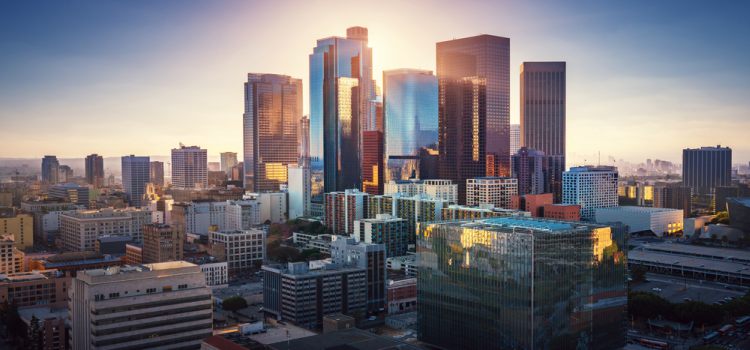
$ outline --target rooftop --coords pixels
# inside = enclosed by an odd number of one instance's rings
[[[493,218],[482,220],[482,222],[495,226],[508,227],[528,228],[528,229],[552,231],[566,231],[574,228],[574,226],[570,223],[555,221],[540,220],[538,219],[532,220],[504,217],[502,218]]]
[[[617,206],[619,207],[596,208],[596,211],[613,211],[630,212],[649,213],[672,212],[678,212],[682,213],[682,209],[662,208],[651,207],[631,206]]]
[[[700,257],[718,260],[727,260],[744,262],[750,264],[750,251],[734,249],[720,248],[695,245],[672,243],[648,243],[640,246],[637,250],[643,250],[680,255]]]
[[[632,250],[628,252],[628,259],[632,262],[641,262],[661,264],[700,270],[705,270],[710,272],[714,272],[732,274],[741,274],[746,278],[750,278],[750,266],[739,262],[718,260],[707,258],[672,254],[654,251],[640,250]]]
[[[336,349],[361,350],[381,350],[386,349],[393,350],[397,350],[401,349],[406,350],[419,349],[418,347],[387,337],[374,334],[370,332],[354,328],[296,339],[289,341],[284,340],[279,342],[270,344],[269,347],[274,350],[313,350]]]
[[[66,308],[53,309],[48,307],[36,307],[32,308],[27,308],[19,309],[18,313],[22,320],[29,323],[31,319],[34,315],[38,320],[43,320],[51,318],[67,319],[68,315],[68,309]]]

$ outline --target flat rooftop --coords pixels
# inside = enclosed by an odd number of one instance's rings
[[[682,213],[683,210],[679,209],[665,208],[647,207],[633,206],[616,206],[618,207],[596,208],[596,211],[634,212],[643,213],[651,213],[670,212],[675,213],[677,212]]]
[[[269,348],[275,350],[318,350],[337,349],[360,350],[382,350],[387,349],[396,350],[400,349],[407,350],[416,350],[420,348],[391,338],[374,334],[370,332],[351,327],[350,329],[322,334],[308,337],[300,338],[289,341],[283,341],[270,344]]]
[[[681,266],[687,268],[701,270],[714,273],[721,273],[737,275],[741,275],[745,278],[750,278],[750,266],[738,262],[715,260],[706,258],[687,256],[683,256],[659,252],[640,250],[632,250],[628,252],[628,260],[632,262],[650,263],[655,264],[669,265],[678,268]]]
[[[507,217],[501,218],[492,218],[481,220],[479,221],[493,226],[508,227],[514,227],[550,231],[566,231],[574,228],[573,224],[557,221],[535,220],[529,220]]]
[[[750,251],[694,245],[686,244],[661,242],[657,243],[647,243],[640,246],[635,250],[645,250],[655,252],[706,258],[716,260],[722,260],[735,261],[750,264]]]

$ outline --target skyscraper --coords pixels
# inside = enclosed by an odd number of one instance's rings
[[[454,180],[459,186],[459,203],[465,203],[465,179],[486,176],[510,176],[510,134],[509,111],[510,82],[509,75],[510,39],[488,35],[481,35],[437,43],[437,60],[439,123],[439,140],[440,178]]]
[[[221,153],[220,154],[220,169],[228,174],[231,170],[231,168],[237,164],[237,153],[235,152],[223,152]]]
[[[298,130],[299,124],[302,117],[302,81],[285,75],[248,73],[248,81],[244,84],[245,92],[245,112],[243,116],[243,135],[244,183],[245,189],[256,192],[278,191],[281,184],[287,183],[287,166],[291,164],[297,164],[299,159]]]
[[[59,175],[59,167],[60,165],[55,155],[46,155],[42,160],[41,170],[42,182],[53,184],[58,183]]]
[[[625,346],[627,322],[627,291],[625,254],[616,244],[610,227],[572,222],[514,217],[510,218],[493,218],[470,221],[449,221],[423,224],[418,232],[417,247],[419,270],[417,278],[418,300],[417,331],[419,340],[447,349],[616,349]]]
[[[145,193],[146,184],[149,182],[150,174],[150,158],[147,156],[138,156],[130,155],[121,157],[121,165],[123,189],[127,196],[130,205],[138,207],[141,206],[141,202]]]
[[[85,162],[85,175],[87,183],[92,185],[96,188],[102,187],[104,183],[104,178],[103,157],[99,155],[95,154],[91,154],[86,157]]]
[[[562,200],[564,204],[576,204],[581,206],[581,219],[590,220],[594,220],[596,208],[601,208],[614,207],[618,206],[618,194],[617,190],[618,182],[618,172],[616,167],[610,166],[583,166],[579,167],[572,167],[570,170],[563,173],[563,193]]]
[[[183,189],[208,188],[207,163],[207,150],[196,146],[185,146],[180,143],[180,148],[172,149],[171,154],[171,171],[172,175],[171,179],[173,188]]]
[[[423,147],[436,149],[438,141],[438,81],[431,71],[411,69],[398,69],[383,71],[383,98],[385,141],[385,181],[396,180],[404,180],[412,178],[424,178],[420,171],[420,151]]]
[[[370,101],[374,99],[374,93],[372,75],[372,49],[368,47],[367,29],[360,27],[347,28],[347,37],[330,37],[318,40],[313,52],[309,55],[310,87],[310,146],[312,193],[313,211],[320,212],[324,198],[323,193],[361,188],[361,131],[364,125],[370,125],[371,114]]]
[[[183,260],[183,246],[185,238],[181,232],[174,227],[162,224],[148,224],[143,226],[143,242],[142,259],[143,263],[156,263]]]
[[[716,187],[731,185],[731,176],[732,150],[728,147],[721,147],[720,145],[715,147],[704,147],[693,149],[683,149],[683,168],[682,173],[684,185],[691,188],[693,195],[710,195],[714,193]]]
[[[383,193],[384,179],[384,170],[383,161],[384,157],[383,146],[383,136],[382,132],[375,130],[362,131],[362,140],[363,144],[362,153],[362,191],[370,194],[377,195]]]
[[[520,139],[520,124],[511,124],[510,127],[510,152],[511,156],[517,153],[519,149],[521,144]]]
[[[160,186],[164,186],[164,163],[160,161],[151,161],[150,164],[150,182],[156,185]]]
[[[518,195],[522,196],[528,194],[539,194],[547,192],[545,184],[545,174],[547,171],[544,166],[545,154],[540,151],[523,147],[512,155],[512,169],[513,177],[518,179]]]
[[[525,62],[521,64],[520,83],[520,128],[521,146],[540,151],[546,155],[549,173],[547,180],[557,203],[561,200],[561,189],[562,174],[565,169],[566,141],[566,62]]]
[[[299,147],[298,151],[299,157],[298,164],[310,167],[309,166],[310,162],[310,122],[309,117],[305,116],[299,120],[298,141]]]

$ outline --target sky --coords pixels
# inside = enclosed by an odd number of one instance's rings
[[[732,146],[735,163],[750,161],[750,22],[746,18],[750,3],[682,1],[366,1],[120,1],[0,1],[0,157],[82,157],[91,152],[111,156],[129,155],[166,155],[180,142],[207,148],[212,159],[225,151],[241,152],[242,139],[243,85],[247,72],[284,74],[303,79],[307,112],[308,57],[319,38],[345,34],[347,26],[368,26],[376,79],[381,83],[383,69],[406,68],[435,69],[435,42],[480,34],[491,34],[511,38],[511,123],[518,123],[519,67],[523,61],[567,61],[567,143],[569,164],[594,163],[600,151],[602,160],[612,157],[640,163],[648,158],[680,162],[682,148],[715,145]]]

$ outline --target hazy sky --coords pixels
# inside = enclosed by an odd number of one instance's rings
[[[206,147],[212,157],[223,151],[241,151],[243,95],[241,88],[247,72],[282,73],[303,79],[307,91],[308,57],[318,38],[344,34],[347,26],[368,26],[377,80],[381,82],[383,68],[435,68],[435,42],[484,33],[511,38],[511,122],[518,122],[518,73],[522,61],[567,60],[568,104],[568,156],[573,163],[596,160],[595,154],[642,162],[646,157],[680,161],[682,148],[721,144],[734,148],[734,163],[750,161],[750,21],[746,20],[750,3],[676,1],[379,1],[7,1],[0,3],[0,157],[40,157],[45,154],[77,158],[93,152],[113,157],[126,154],[165,155],[180,142]],[[305,110],[309,107],[305,90]]]

